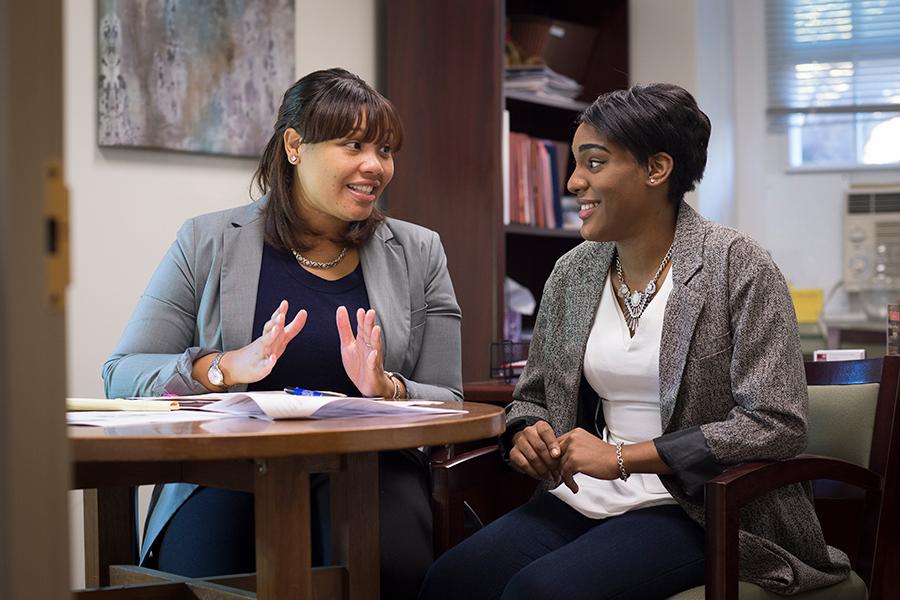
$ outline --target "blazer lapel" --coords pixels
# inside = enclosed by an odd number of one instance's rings
[[[228,350],[239,348],[251,342],[253,322],[255,311],[257,288],[255,282],[259,281],[264,240],[262,213],[263,199],[249,205],[246,213],[237,217],[224,230],[223,253],[220,280],[221,324],[223,349]]]
[[[411,316],[409,271],[402,247],[393,241],[393,234],[387,224],[382,224],[376,231],[371,241],[360,249],[360,258],[365,279],[365,284],[371,308],[375,310],[377,321],[382,331],[382,347],[384,366],[387,371],[404,372],[411,370],[406,352],[410,334]]]
[[[593,247],[588,255],[588,260],[580,261],[577,273],[567,279],[570,288],[564,294],[565,313],[564,341],[564,356],[572,358],[561,362],[565,371],[561,375],[566,388],[561,407],[561,422],[566,430],[574,428],[577,402],[572,401],[578,397],[582,374],[587,341],[592,328],[614,251],[614,243],[593,243]]]
[[[705,295],[689,285],[702,266],[702,256],[704,237],[703,219],[686,202],[682,201],[677,219],[672,262],[673,288],[665,308],[659,360],[661,427],[664,433],[672,418],[696,322],[703,307]]]

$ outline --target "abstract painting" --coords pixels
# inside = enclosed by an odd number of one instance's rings
[[[98,144],[102,146],[159,148],[189,152],[243,156],[257,156],[270,136],[283,93],[294,80],[294,0],[98,0]]]

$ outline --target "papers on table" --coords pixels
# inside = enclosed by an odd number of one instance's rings
[[[245,416],[268,419],[285,419],[308,418],[313,419],[422,414],[436,415],[461,414],[467,411],[455,409],[439,408],[428,405],[440,403],[429,401],[387,401],[364,398],[312,396],[300,396],[279,392],[247,392],[243,393],[211,394],[207,396],[221,399],[197,410],[225,413],[236,416]]]
[[[445,415],[462,414],[468,411],[438,407],[440,402],[423,400],[403,401],[387,401],[364,398],[300,396],[279,392],[238,392],[207,394],[194,396],[143,398],[135,400],[119,400],[115,402],[171,403],[176,401],[180,407],[174,410],[134,411],[99,411],[69,412],[66,419],[69,425],[117,426],[150,423],[199,421],[224,417],[249,417],[269,420],[274,419],[317,419],[403,415]]]
[[[67,413],[67,425],[110,427],[117,426],[140,425],[154,423],[173,423],[212,420],[230,416],[222,413],[206,413],[190,410],[183,410],[161,411],[80,411]]]

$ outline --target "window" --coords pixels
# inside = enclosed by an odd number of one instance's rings
[[[769,118],[773,129],[787,132],[791,167],[851,167],[861,165],[900,165],[900,0],[767,0]]]

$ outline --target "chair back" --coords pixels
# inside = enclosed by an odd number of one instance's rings
[[[808,444],[805,452],[839,458],[869,469],[884,477],[887,460],[888,443],[897,402],[897,359],[892,357],[887,360],[881,359],[829,362],[810,362],[805,364],[809,397]]]
[[[844,384],[843,383],[809,384],[808,443],[805,452],[842,459],[867,468],[869,464],[871,451],[876,409],[878,405],[880,382]]]
[[[898,481],[900,438],[900,357],[890,356],[883,359],[852,361],[805,363],[809,394],[809,439],[806,453],[824,455],[845,460],[868,469],[882,478],[881,498],[873,499],[829,481],[818,481],[813,483],[817,511],[827,542],[844,550],[850,555],[854,570],[867,582],[871,598],[885,597],[884,591],[900,584],[900,551],[896,540],[900,522],[893,507],[898,498]]]

